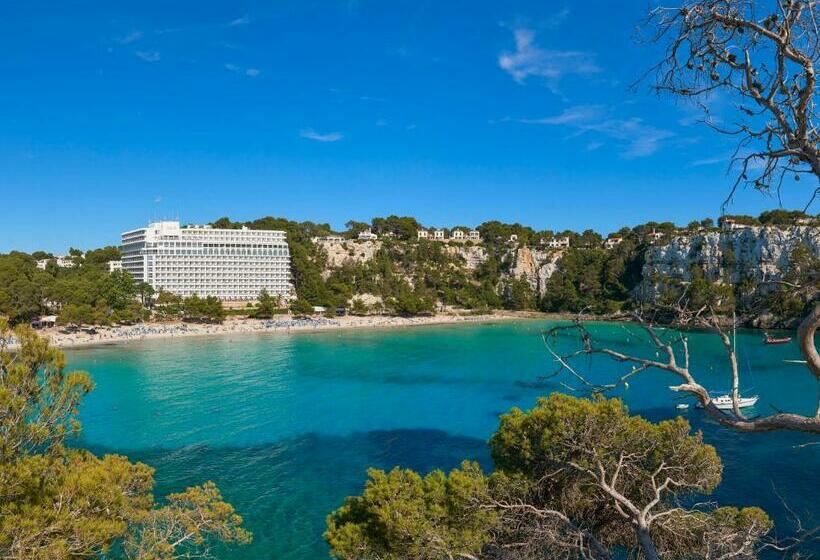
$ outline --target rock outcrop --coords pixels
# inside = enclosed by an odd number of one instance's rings
[[[362,263],[372,259],[382,245],[381,241],[357,241],[351,240],[342,242],[332,241],[317,241],[316,244],[327,254],[327,264],[328,268],[336,268],[340,267],[347,261],[352,261],[358,263]]]
[[[473,245],[469,246],[462,244],[448,244],[445,249],[448,254],[458,257],[463,260],[467,269],[472,271],[476,269],[487,260],[488,256],[486,249],[480,245]]]
[[[514,265],[511,270],[511,277],[518,278],[524,277],[536,292],[541,296],[545,295],[547,281],[558,268],[558,263],[562,255],[560,251],[549,251],[533,250],[525,246],[517,248]]]
[[[666,245],[654,246],[647,250],[645,262],[642,273],[642,280],[636,295],[645,300],[652,300],[659,292],[659,278],[671,278],[686,282],[692,279],[692,266],[700,267],[709,279],[717,282],[736,283],[747,278],[757,283],[762,291],[772,286],[765,282],[780,280],[788,269],[790,254],[801,243],[816,256],[820,256],[820,228],[807,226],[795,226],[790,228],[762,227],[749,227],[732,231],[711,232],[675,237]]]

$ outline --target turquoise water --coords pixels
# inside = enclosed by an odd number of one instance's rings
[[[253,545],[222,552],[222,559],[318,559],[328,557],[322,536],[325,515],[340,504],[345,496],[360,491],[368,465],[386,468],[399,465],[423,471],[456,466],[463,458],[475,459],[490,467],[485,441],[497,426],[497,415],[514,406],[531,407],[537,396],[562,389],[556,380],[538,379],[554,370],[539,334],[547,323],[534,321],[477,326],[430,327],[381,331],[249,335],[154,341],[68,352],[70,367],[90,370],[98,386],[81,408],[84,429],[81,443],[99,453],[118,452],[156,467],[157,495],[213,479],[246,520],[255,537]],[[723,504],[760,505],[782,520],[783,514],[773,487],[799,512],[817,512],[820,490],[814,479],[820,465],[819,446],[796,447],[812,439],[799,434],[739,434],[706,421],[698,410],[684,413],[719,451],[725,463],[724,481],[714,496]],[[740,333],[738,346],[744,379],[762,398],[756,410],[767,413],[773,407],[812,412],[818,388],[803,366],[785,364],[782,360],[800,358],[796,345],[763,346],[758,333]],[[665,388],[675,380],[661,372],[641,374],[622,395],[634,411],[655,420],[676,415],[674,395]],[[690,334],[695,372],[710,389],[728,389],[723,351],[713,336]],[[635,352],[648,352],[635,334],[619,325],[596,325],[601,338]],[[602,380],[623,367],[602,358],[578,364]]]

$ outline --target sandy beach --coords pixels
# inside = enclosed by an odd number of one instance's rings
[[[329,318],[320,317],[301,319],[285,316],[267,320],[240,318],[228,318],[221,324],[206,324],[175,322],[161,323],[147,323],[127,326],[109,327],[97,327],[95,335],[84,332],[68,333],[60,332],[60,327],[44,329],[39,332],[50,340],[53,345],[63,348],[125,343],[144,340],[216,335],[271,332],[287,333],[302,332],[312,332],[343,329],[378,328],[395,328],[432,325],[461,324],[472,324],[524,318],[529,316],[510,313],[492,313],[494,314],[472,315],[442,314],[426,317],[364,316],[364,317],[352,316]]]

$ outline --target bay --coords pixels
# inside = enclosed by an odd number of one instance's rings
[[[530,408],[538,397],[557,390],[568,392],[569,376],[544,379],[556,369],[540,335],[552,322],[519,321],[481,325],[209,337],[151,341],[68,351],[69,368],[89,370],[97,386],[81,408],[83,431],[79,444],[99,453],[122,453],[156,467],[157,496],[208,480],[214,480],[254,533],[253,545],[220,551],[225,560],[266,559],[313,560],[328,557],[322,536],[325,516],[348,495],[361,491],[368,467],[408,467],[424,472],[455,467],[464,459],[474,459],[491,469],[486,441],[498,425],[498,415],[515,406]],[[809,436],[787,433],[741,434],[708,421],[699,410],[683,413],[719,451],[725,466],[723,482],[712,497],[723,505],[759,505],[771,513],[785,533],[789,528],[777,493],[800,515],[817,514],[820,490],[813,477],[820,466],[820,451]],[[763,414],[777,408],[812,414],[818,386],[804,367],[783,361],[800,358],[796,344],[764,346],[759,332],[739,332],[737,343],[744,387],[762,398],[754,410]],[[653,420],[676,416],[677,397],[666,388],[677,380],[662,372],[644,372],[618,393],[634,412]],[[688,333],[695,373],[710,389],[726,391],[729,386],[727,361],[718,339],[706,333]],[[655,355],[635,327],[600,322],[593,327],[597,337],[611,345],[647,356]],[[610,380],[627,367],[600,357],[578,361],[579,370],[599,381]],[[568,350],[575,342],[564,336],[553,343]]]

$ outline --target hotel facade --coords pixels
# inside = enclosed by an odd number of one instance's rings
[[[207,226],[182,226],[176,221],[151,222],[147,227],[124,232],[121,236],[122,268],[133,276],[135,280],[148,283],[156,290],[162,290],[184,297],[195,295],[202,297],[214,296],[224,301],[256,301],[261,290],[266,289],[272,296],[291,297],[292,289],[289,251],[284,231],[237,229],[218,229]]]

